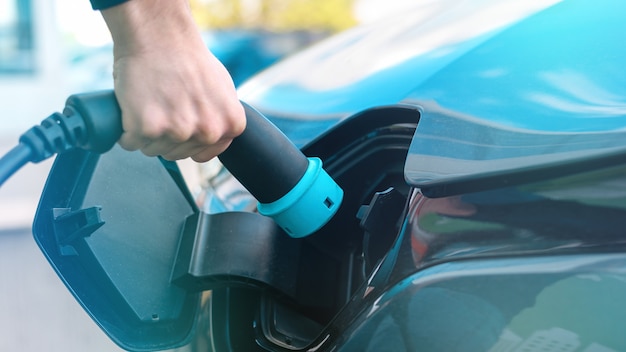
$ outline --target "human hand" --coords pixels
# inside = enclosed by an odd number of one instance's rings
[[[236,93],[231,77],[223,66],[207,49],[193,21],[186,0],[133,0],[123,4],[101,11],[114,38],[114,77],[115,93],[121,108],[123,133],[118,143],[127,150],[140,150],[148,156],[160,155],[169,160],[183,159],[189,157],[198,162],[208,161],[226,149],[232,140],[245,129],[245,115]]]

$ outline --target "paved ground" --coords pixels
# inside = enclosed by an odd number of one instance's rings
[[[19,229],[30,228],[39,197],[53,160],[48,160],[38,164],[29,164],[20,170],[3,185],[0,188],[0,231],[10,229]],[[0,136],[0,157],[7,152],[17,143],[18,136]]]
[[[0,351],[47,352],[82,352],[89,351],[97,352],[122,351],[112,343],[87,315],[71,295],[50,267],[32,238],[30,231],[0,231]]]
[[[88,351],[99,352],[122,351],[111,342],[91,320],[74,299],[53,271],[39,250],[32,237],[30,228],[39,197],[52,161],[36,165],[28,165],[17,173],[0,188],[0,351],[45,352],[81,352]],[[0,156],[4,154],[17,141],[16,137],[0,138]]]

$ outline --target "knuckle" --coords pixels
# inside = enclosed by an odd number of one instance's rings
[[[183,124],[176,124],[171,126],[167,131],[167,135],[175,142],[179,143],[183,143],[191,139],[194,132],[193,128],[187,125]]]
[[[208,121],[207,121],[199,127],[195,136],[198,141],[203,144],[210,145],[216,144],[220,141],[222,137],[222,133],[218,129],[216,125],[212,124]]]
[[[242,105],[238,103],[233,106],[229,114],[230,120],[229,118],[230,125],[229,123],[230,131],[229,136],[235,137],[241,134],[245,130],[246,126],[246,118],[244,110]]]

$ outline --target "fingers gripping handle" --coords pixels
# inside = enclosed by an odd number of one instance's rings
[[[339,208],[343,197],[343,191],[324,170],[320,158],[306,158],[280,130],[253,108],[242,102],[246,113],[247,125],[243,133],[232,141],[228,149],[218,156],[224,165],[259,202],[258,209],[261,214],[271,217],[292,237],[305,237],[315,232],[330,220]],[[121,112],[113,91],[100,92],[74,95],[68,98],[64,114],[76,114],[82,116],[86,124],[86,137],[81,148],[103,153],[110,149],[122,134]]]

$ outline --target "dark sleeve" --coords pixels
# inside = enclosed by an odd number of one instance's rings
[[[122,3],[127,1],[129,0],[90,0],[93,9],[96,10],[102,10]]]

